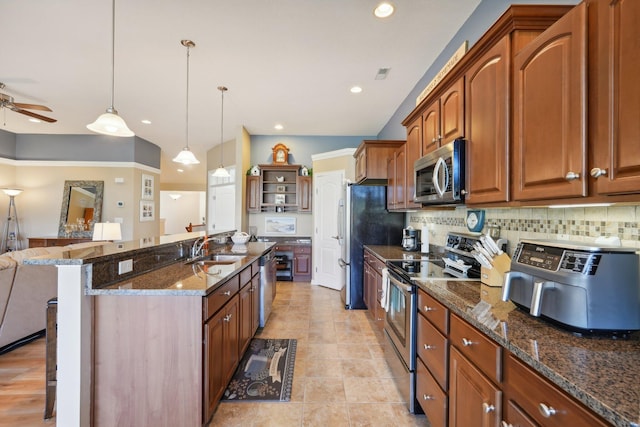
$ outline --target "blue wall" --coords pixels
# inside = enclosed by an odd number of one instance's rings
[[[579,0],[520,0],[516,1],[500,0],[482,0],[481,2],[468,19],[421,78],[377,136],[378,139],[406,139],[406,130],[401,123],[416,106],[416,98],[441,69],[465,40],[469,42],[470,49],[478,40],[508,8],[512,4],[577,4]]]
[[[291,136],[251,135],[251,152],[250,159],[252,165],[257,164],[272,164],[272,147],[281,142],[289,148],[289,164],[295,164],[306,165],[310,167],[312,163],[311,159],[312,155],[351,147],[356,148],[365,139],[376,139],[376,136]]]
[[[16,156],[16,135],[10,132],[0,130],[0,157],[6,158],[10,159],[15,160]]]

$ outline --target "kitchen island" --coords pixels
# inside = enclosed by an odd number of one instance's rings
[[[500,354],[496,362],[497,379],[493,383],[505,392],[505,400],[497,404],[507,411],[510,392],[516,388],[511,385],[508,367],[513,365],[512,360],[522,361],[526,367],[561,391],[612,425],[631,427],[640,425],[640,384],[637,379],[640,373],[640,334],[636,332],[623,339],[614,339],[610,337],[592,337],[580,336],[556,326],[542,319],[533,317],[516,307],[513,303],[501,301],[501,287],[487,287],[479,282],[451,280],[430,280],[426,278],[415,280],[419,290],[439,303],[447,310],[451,319],[457,318],[476,329],[479,333],[497,345]],[[366,246],[381,258],[403,256],[401,248],[378,246]],[[456,345],[451,336],[452,348]],[[533,384],[528,385],[533,391]]]
[[[201,233],[189,233],[140,245],[136,242],[66,252],[61,257],[32,259],[31,264],[52,264],[58,267],[58,384],[57,424],[66,426],[139,425],[168,425],[201,426],[210,418],[222,391],[239,360],[248,330],[251,338],[257,327],[256,303],[260,255],[272,249],[273,243],[252,243],[240,246],[211,244],[203,261],[187,262],[191,247]]]

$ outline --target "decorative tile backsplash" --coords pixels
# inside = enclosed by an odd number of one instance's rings
[[[640,205],[556,209],[548,208],[518,208],[485,209],[485,233],[487,224],[497,224],[500,228],[502,238],[508,239],[510,253],[521,238],[533,239],[554,239],[593,242],[597,237],[603,236],[607,237],[616,236],[620,238],[623,246],[640,248],[640,239],[638,223],[640,216]],[[459,207],[451,210],[425,211],[407,213],[407,224],[418,229],[426,225],[430,231],[430,243],[444,246],[446,235],[450,231],[468,233],[465,222],[467,208]]]

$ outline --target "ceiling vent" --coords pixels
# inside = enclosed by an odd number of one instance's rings
[[[379,68],[375,77],[375,80],[385,80],[390,70],[390,68]]]

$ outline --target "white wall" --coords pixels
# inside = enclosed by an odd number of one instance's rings
[[[185,228],[189,223],[196,224],[202,224],[205,217],[206,191],[160,191],[160,218],[165,220],[164,229],[164,234],[174,234],[186,232]],[[177,200],[173,200],[169,195],[177,195],[181,196]]]

